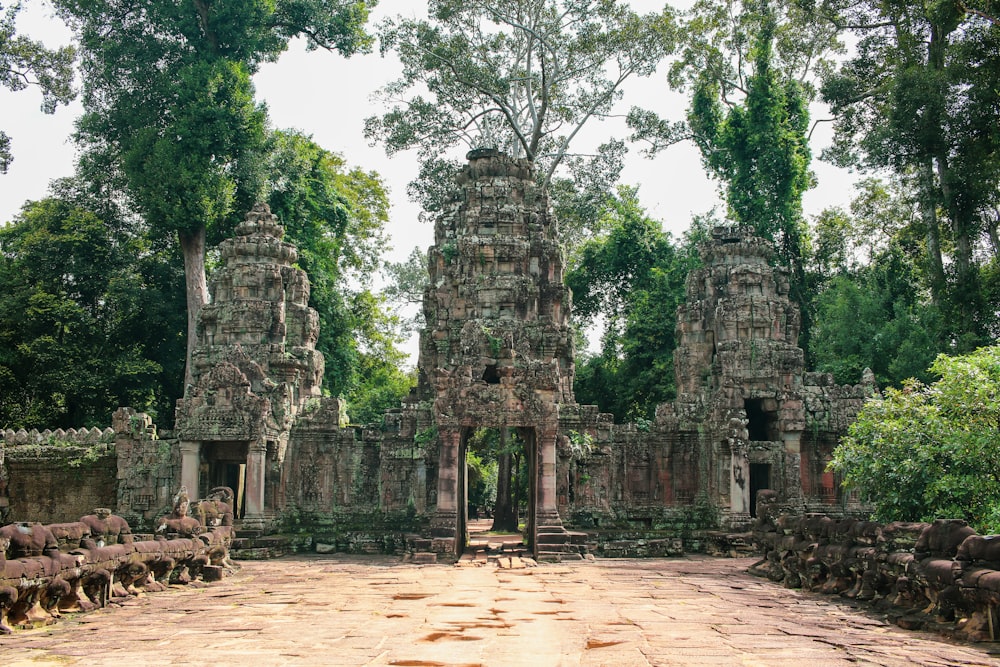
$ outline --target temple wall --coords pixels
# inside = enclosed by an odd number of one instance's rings
[[[155,519],[169,512],[172,508],[173,498],[180,486],[181,457],[177,441],[167,433],[158,434],[149,416],[127,408],[120,408],[113,416],[113,421],[117,454],[116,476],[117,480],[117,500],[115,504],[107,506],[115,508],[115,513],[127,520],[134,530],[152,532]]]
[[[16,521],[37,521],[45,523],[72,521],[92,512],[95,507],[114,507],[116,499],[116,453],[110,430],[83,429],[79,432],[71,429],[69,433],[62,431],[0,432],[0,524]]]

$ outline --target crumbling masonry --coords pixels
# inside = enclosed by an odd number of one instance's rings
[[[578,405],[573,398],[574,354],[568,321],[572,299],[562,281],[562,252],[546,193],[536,187],[530,163],[486,150],[472,152],[457,180],[456,197],[436,220],[424,306],[427,324],[421,337],[418,389],[379,426],[349,426],[341,401],[320,396],[324,359],[315,348],[319,320],[308,304],[309,284],[278,221],[260,204],[220,249],[224,264],[213,278],[211,303],[200,313],[192,383],[177,406],[176,431],[158,433],[146,417],[125,410],[115,415],[114,436],[101,438],[117,454],[112,483],[87,493],[87,504],[111,506],[141,529],[170,507],[170,497],[183,482],[193,498],[218,485],[234,489],[236,522],[241,534],[285,533],[293,546],[319,542],[350,551],[432,551],[454,557],[464,546],[466,528],[465,443],[477,427],[512,428],[520,434],[532,469],[526,539],[540,557],[579,558],[588,548],[604,555],[643,555],[739,543],[726,536],[749,529],[756,490],[774,489],[787,509],[844,514],[853,508],[825,466],[838,439],[875,387],[870,375],[856,386],[835,386],[828,375],[804,373],[802,351],[796,346],[800,317],[789,298],[787,274],[771,266],[770,245],[740,228],[718,228],[702,251],[703,266],[687,279],[687,303],[678,310],[677,401],[659,406],[654,424],[618,424],[592,406]],[[12,519],[65,520],[44,498],[49,490],[25,482],[40,451],[37,435],[7,432],[0,443],[0,504]],[[75,466],[65,483],[87,484],[82,473],[108,466],[109,456],[93,456]]]

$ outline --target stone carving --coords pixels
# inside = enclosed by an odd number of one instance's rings
[[[131,532],[126,522],[105,509],[100,509],[76,522],[48,525],[23,522],[0,527],[0,634],[8,634],[17,628],[29,628],[52,623],[64,613],[87,611],[103,606],[111,599],[163,590],[166,582],[187,583],[198,575],[207,581],[219,578],[222,574],[231,540],[230,529],[219,527],[194,539],[131,541]]]
[[[528,436],[537,453],[535,504],[528,517],[528,534],[540,553],[549,549],[540,536],[551,535],[560,545],[568,541],[554,536],[564,532],[558,512],[554,466],[560,404],[574,404],[572,386],[574,370],[572,336],[568,323],[570,296],[562,281],[563,262],[556,221],[550,210],[547,193],[536,186],[530,161],[513,159],[489,148],[468,153],[468,164],[457,177],[458,197],[435,221],[435,243],[429,250],[429,283],[424,296],[425,329],[420,336],[420,395],[433,399],[434,421],[439,431],[440,453],[434,534],[438,551],[460,550],[463,508],[458,487],[459,450],[469,428],[490,427],[531,429]]]
[[[130,544],[133,539],[130,526],[124,518],[112,514],[111,508],[96,508],[93,514],[81,517],[80,522],[87,526],[91,537],[98,547],[117,544]]]
[[[323,355],[314,348],[318,337],[318,315],[308,304],[310,288],[306,274],[295,266],[297,250],[281,240],[285,232],[266,204],[256,204],[236,230],[235,236],[219,245],[224,266],[214,275],[211,287],[212,300],[199,312],[197,326],[198,341],[192,357],[193,381],[176,407],[176,432],[189,453],[182,459],[182,482],[196,490],[201,459],[225,465],[215,443],[243,442],[246,453],[247,520],[262,528],[281,500],[267,496],[267,469],[277,469],[277,477],[284,462],[291,428],[309,400],[319,401],[324,365]]]
[[[784,515],[764,518],[761,513],[754,530],[754,543],[763,556],[749,571],[792,587],[797,587],[867,602],[886,613],[902,627],[909,629],[924,628],[956,633],[972,641],[996,640],[995,611],[1000,600],[1000,536],[980,536],[962,520],[939,519],[930,524],[897,522],[884,525],[850,518],[834,518],[824,515]]]

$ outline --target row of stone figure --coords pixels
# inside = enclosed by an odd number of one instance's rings
[[[866,602],[906,629],[930,629],[974,641],[995,641],[999,633],[997,611],[1000,601],[1000,536],[982,536],[961,520],[940,519],[930,523],[897,522],[886,524],[850,519],[834,519],[824,515],[793,516],[785,514],[775,517],[762,513],[754,530],[755,545],[765,556],[750,568],[751,572],[793,588],[800,588]]]
[[[156,537],[133,535],[126,520],[103,507],[75,522],[44,525],[25,521],[0,527],[0,634],[9,634],[13,628],[29,628],[54,622],[64,613],[90,611],[118,598],[163,590],[170,584],[187,584],[197,580],[216,581],[232,566],[228,558],[232,535],[232,491],[221,487],[208,498],[191,504],[183,491],[176,496],[173,511],[158,521]]]

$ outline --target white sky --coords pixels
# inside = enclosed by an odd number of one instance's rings
[[[303,42],[295,42],[277,63],[265,65],[255,78],[258,99],[266,102],[274,128],[294,128],[311,134],[322,147],[343,154],[351,165],[378,172],[389,186],[393,208],[389,228],[393,249],[388,258],[395,261],[404,259],[415,244],[426,248],[433,240],[433,228],[418,221],[419,207],[406,199],[406,184],[416,175],[417,165],[413,154],[401,154],[388,159],[380,147],[369,146],[363,136],[363,119],[380,111],[371,100],[372,93],[397,75],[398,62],[375,53],[346,59],[323,51],[306,52]],[[59,108],[53,116],[40,113],[41,95],[31,88],[15,93],[0,88],[0,125],[13,139],[14,161],[7,175],[0,175],[0,223],[10,221],[26,201],[44,197],[50,180],[73,174],[74,151],[69,138],[80,109],[79,103]],[[662,221],[666,230],[676,234],[686,229],[692,215],[706,212],[719,202],[716,185],[706,177],[694,146],[678,144],[651,161],[639,155],[640,145],[631,147],[621,182],[639,186],[640,198],[651,216]],[[634,104],[653,109],[671,120],[683,119],[687,99],[667,89],[663,65],[660,73],[648,79],[636,79],[626,88],[621,114]],[[847,203],[851,194],[852,176],[814,159],[812,166],[820,185],[805,195],[806,212],[813,215],[829,205]],[[57,20],[49,18],[52,12],[45,3],[31,2],[19,16],[18,31],[51,47],[69,42],[71,34]],[[623,121],[589,125],[577,147],[599,143],[609,136],[624,137],[628,134]],[[382,0],[373,16],[372,25],[387,16],[415,11],[413,0]],[[814,136],[814,156],[829,142],[829,124],[821,124]],[[639,11],[656,11],[663,0],[633,0],[631,4]]]

